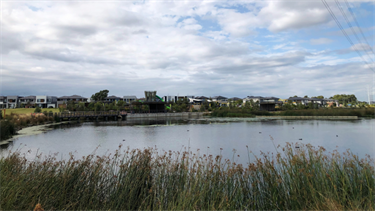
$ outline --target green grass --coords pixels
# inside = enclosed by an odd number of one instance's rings
[[[228,108],[221,108],[219,109],[215,109],[210,115],[214,117],[244,117],[267,116],[347,116],[370,117],[374,117],[375,113],[375,108],[334,108],[310,109],[296,110],[278,111],[274,112],[262,111],[256,111],[247,109],[235,108],[230,109]]]
[[[27,114],[34,113],[35,108],[17,108],[15,109],[6,109],[5,113],[7,114],[5,115],[10,115],[11,113],[16,114]],[[57,108],[44,108],[43,107],[42,112],[44,111],[48,111],[46,112],[52,111],[53,113],[58,112],[59,112],[59,109]],[[4,109],[3,111],[3,116],[4,114]]]
[[[10,138],[21,128],[34,125],[44,124],[46,122],[50,122],[54,120],[54,117],[50,116],[46,116],[42,113],[34,115],[27,115],[17,114],[11,113],[13,114],[7,114],[4,118],[0,120],[0,140],[4,140]]]
[[[272,114],[266,111],[257,111],[248,109],[234,108],[229,108],[221,107],[223,108],[215,109],[215,110],[211,112],[210,116],[217,117],[254,117],[257,115],[270,115]]]
[[[170,152],[160,153],[155,149],[133,150],[117,150],[113,155],[103,156],[90,155],[77,160],[71,155],[70,159],[58,162],[54,156],[37,156],[35,160],[28,160],[17,151],[0,160],[0,178],[1,210],[31,210],[39,202],[45,210],[211,210],[349,210],[373,210],[375,197],[374,190],[375,184],[374,161],[368,157],[360,159],[349,152],[342,154],[335,152],[327,153],[323,147],[315,148],[310,145],[302,145],[297,149],[291,144],[277,150],[281,152],[273,156],[265,153],[259,158],[251,158],[253,162],[245,166],[234,163],[219,156],[205,155],[199,156],[190,152]]]
[[[333,108],[331,109],[311,109],[297,110],[281,111],[276,115],[285,116],[348,116],[369,117],[374,117],[375,112],[375,108]]]

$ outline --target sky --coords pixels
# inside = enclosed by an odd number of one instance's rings
[[[108,89],[110,95],[122,96],[133,95],[144,98],[144,90],[157,91],[158,96],[175,95],[243,97],[254,95],[278,97],[284,99],[294,95],[311,97],[321,95],[328,97],[338,94],[355,94],[360,101],[367,101],[369,90],[374,90],[374,56],[375,6],[374,1],[340,1],[327,0],[328,6],[344,30],[341,30],[321,0],[268,1],[253,0],[243,1],[185,1],[181,0],[171,1],[98,1],[10,1],[2,0],[1,5],[1,66],[0,95],[47,95],[60,96],[77,94],[88,97],[101,90]],[[345,37],[344,32],[349,37],[350,41]]]

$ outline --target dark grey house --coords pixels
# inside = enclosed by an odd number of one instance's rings
[[[0,108],[6,108],[7,98],[6,96],[0,96]]]
[[[105,98],[104,97],[104,102],[107,103],[109,103],[121,101],[123,100],[123,98],[112,95],[113,96],[109,96]]]
[[[214,101],[227,101],[228,98],[221,96],[215,96],[211,98],[213,102]]]
[[[7,99],[6,108],[18,108],[20,104],[19,103],[19,99],[23,97],[21,96],[7,96]]]
[[[59,107],[61,105],[65,104],[69,101],[72,101],[77,103],[80,102],[87,103],[88,98],[83,97],[79,95],[73,95],[71,96],[64,96],[57,98],[57,106]]]
[[[20,107],[22,104],[25,105],[26,108],[35,107],[36,100],[36,96],[25,96],[27,97],[23,97],[19,99]]]

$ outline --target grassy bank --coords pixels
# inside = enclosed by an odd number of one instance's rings
[[[281,111],[274,115],[287,116],[348,116],[369,117],[374,117],[375,111],[375,109],[371,108],[335,108],[331,109],[311,109],[297,110]]]
[[[370,117],[374,117],[375,113],[375,109],[371,108],[335,108],[329,109],[331,108],[314,109],[292,110],[272,112],[264,111],[255,111],[250,109],[232,108],[233,109],[225,108],[217,109],[213,110],[210,116],[217,117],[244,117],[267,116],[347,116]]]
[[[256,111],[248,109],[234,108],[231,109],[222,107],[223,108],[217,109],[215,109],[215,110],[211,112],[211,116],[216,117],[254,117],[258,115],[270,115],[272,114],[266,111]]]
[[[26,115],[10,114],[11,115],[6,115],[4,119],[0,120],[0,140],[4,140],[10,138],[14,135],[16,134],[17,130],[18,130],[24,127],[37,125],[46,123],[55,120],[53,119],[55,118],[46,116],[43,114],[30,115]]]
[[[16,114],[20,115],[25,114],[29,114],[34,113],[35,108],[18,108],[14,109],[6,109],[5,114],[7,115]],[[49,113],[51,110],[54,114],[56,112],[60,112],[58,108],[44,108],[43,107],[42,112],[47,111]],[[3,113],[2,113],[4,117],[4,110],[2,110]]]
[[[91,155],[78,159],[71,158],[65,161],[57,161],[52,155],[42,159],[40,155],[33,161],[27,161],[18,151],[0,160],[1,198],[1,210],[31,210],[38,202],[46,210],[87,210],[91,209],[120,210],[228,210],[240,209],[253,210],[300,210],[305,209],[324,210],[357,210],[362,209],[373,210],[375,197],[374,190],[375,182],[374,161],[369,158],[359,160],[356,156],[348,152],[343,154],[335,152],[327,153],[323,147],[315,148],[309,145],[297,147],[289,144],[283,148],[277,148],[281,152],[273,157],[264,153],[262,158],[250,158],[254,161],[245,167],[223,159],[219,156],[215,157],[208,155],[198,156],[190,152],[158,154],[155,149],[116,151],[114,155],[102,156]]]

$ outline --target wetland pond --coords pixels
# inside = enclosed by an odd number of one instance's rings
[[[182,151],[190,148],[193,153],[215,155],[220,155],[235,162],[245,164],[250,160],[254,159],[254,155],[259,156],[261,151],[275,154],[276,150],[282,153],[282,148],[275,149],[278,145],[285,146],[286,142],[310,144],[316,147],[321,146],[331,153],[334,149],[344,153],[347,149],[362,158],[367,154],[374,158],[375,154],[375,144],[374,135],[375,119],[341,120],[264,120],[253,118],[218,118],[184,119],[167,118],[154,120],[149,119],[99,122],[85,122],[51,126],[53,129],[40,134],[15,138],[10,144],[1,146],[0,156],[4,156],[11,151],[19,150],[30,159],[35,158],[37,152],[43,155],[56,154],[58,159],[68,159],[70,151],[77,158],[91,154],[102,155],[112,153],[122,144],[122,150],[128,147],[132,149],[141,149],[149,147],[156,147],[158,151]],[[248,150],[252,152],[249,157]]]

